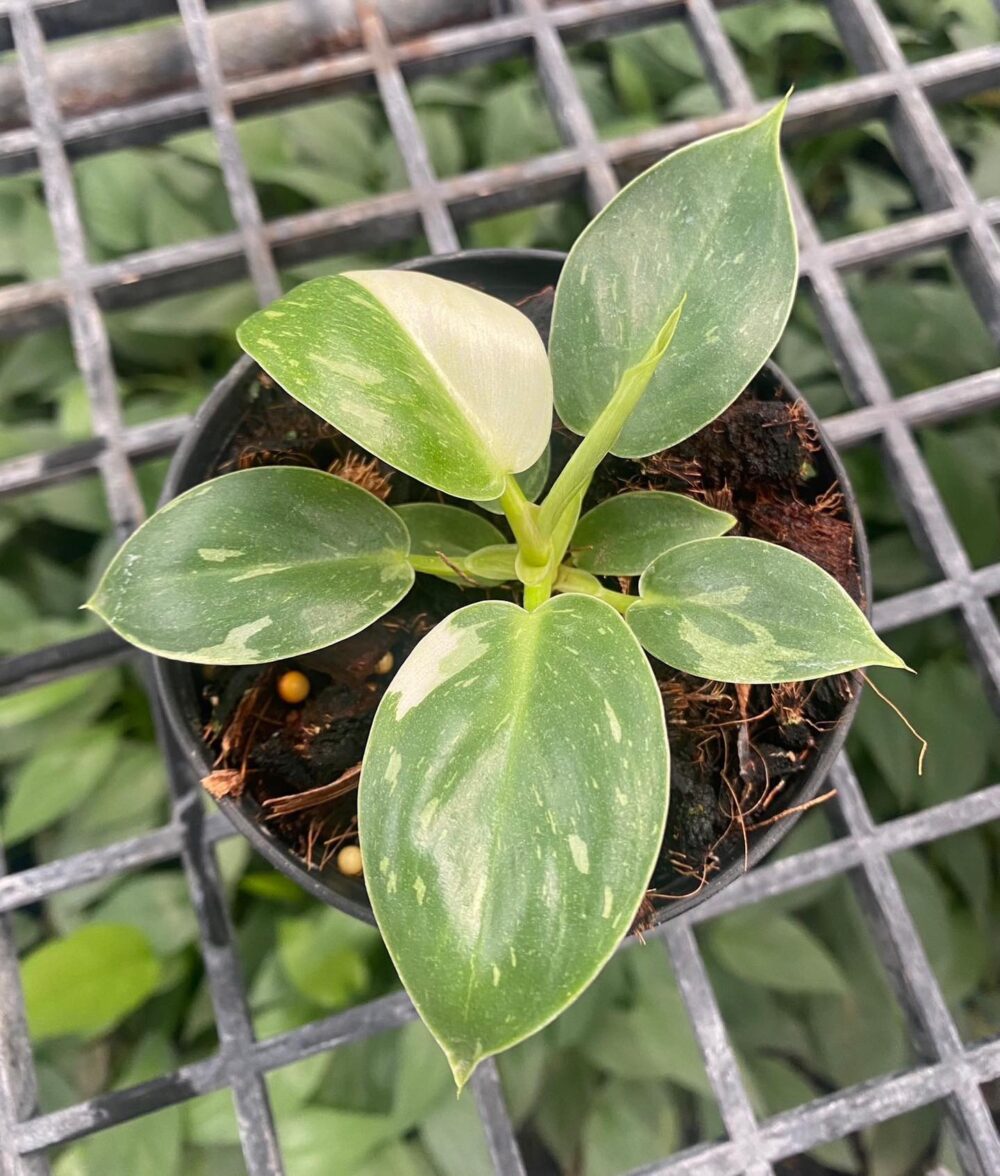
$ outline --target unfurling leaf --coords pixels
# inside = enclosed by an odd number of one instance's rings
[[[418,272],[372,270],[315,279],[300,286],[244,322],[237,331],[240,343],[288,392],[341,431],[391,465],[444,492],[464,499],[489,500],[501,496],[506,476],[529,468],[543,453],[551,432],[551,375],[544,347],[531,321],[513,307],[470,287]]]
[[[621,457],[645,456],[675,444],[710,422],[735,399],[773,350],[788,317],[797,281],[797,247],[778,147],[783,102],[761,120],[679,150],[629,184],[583,232],[569,254],[557,287],[550,344],[558,416],[575,432],[586,433],[611,398],[623,373],[644,355],[661,327],[664,310],[688,297],[676,335],[612,450]]]
[[[207,664],[256,664],[323,648],[360,631],[394,606],[410,589],[415,574],[407,560],[409,538],[404,522],[388,507],[359,486],[318,470],[292,467],[263,467],[224,475],[185,492],[152,517],[120,548],[88,605],[131,643],[165,657]]]
[[[729,537],[694,541],[675,548],[658,557],[640,578],[640,599],[628,609],[627,620],[647,650],[672,667],[708,679],[745,683],[763,683],[806,680],[872,665],[906,668],[902,660],[880,640],[861,611],[839,584],[817,565],[797,553],[756,539]]]
[[[418,1011],[447,1054],[460,1087],[480,1061],[534,1033],[570,1004],[594,978],[627,931],[649,879],[663,837],[668,787],[668,756],[662,703],[650,666],[629,629],[610,607],[591,597],[564,594],[529,613],[507,602],[482,601],[454,613],[418,644],[384,696],[372,729],[360,784],[359,819],[367,888],[386,945]]]
[[[466,557],[464,561],[464,570],[471,575],[480,579],[493,581],[497,583],[516,578],[516,557],[518,549],[514,543],[484,547]]]
[[[735,516],[711,508],[687,496],[662,491],[638,491],[621,494],[600,503],[581,518],[575,530],[571,544],[577,566],[598,575],[624,576],[641,574],[657,556],[673,547],[693,540],[721,536],[736,524]]]

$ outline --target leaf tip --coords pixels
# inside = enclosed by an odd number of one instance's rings
[[[879,639],[879,656],[867,664],[890,669],[901,670],[915,675],[917,671],[910,666],[886,644]]]
[[[456,1086],[456,1099],[460,1097],[464,1089],[478,1065],[481,1058],[477,1056],[468,1059],[455,1057],[449,1054],[448,1059]]]
[[[786,94],[768,111],[751,125],[763,128],[773,129],[775,141],[780,143],[780,133],[793,91],[791,87]]]

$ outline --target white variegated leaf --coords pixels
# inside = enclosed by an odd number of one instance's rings
[[[320,278],[304,284],[242,323],[237,334],[242,347],[292,395],[384,461],[444,492],[466,499],[490,500],[500,496],[507,476],[527,469],[541,456],[550,437],[552,405],[551,378],[545,349],[533,324],[515,308],[476,289],[415,271],[371,270]]]
[[[425,638],[402,667],[380,704],[366,752],[359,794],[359,823],[367,889],[385,942],[416,1008],[449,1057],[457,1082],[463,1085],[478,1062],[540,1029],[576,998],[604,965],[630,924],[651,874],[662,840],[667,805],[668,757],[662,701],[648,661],[618,613],[593,597],[564,594],[529,612],[502,601],[482,601],[455,612]]]

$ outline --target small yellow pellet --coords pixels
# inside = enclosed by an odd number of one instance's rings
[[[375,670],[378,675],[383,675],[387,674],[393,669],[395,662],[392,652],[386,652],[380,659],[375,666]]]
[[[346,876],[355,877],[362,874],[362,855],[359,847],[355,845],[349,845],[341,849],[336,860],[339,871]]]
[[[279,678],[277,685],[277,692],[282,700],[290,704],[299,704],[307,698],[310,692],[310,683],[308,677],[300,671],[293,670],[285,673]]]

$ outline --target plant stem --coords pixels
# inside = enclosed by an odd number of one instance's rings
[[[538,584],[525,586],[523,596],[523,606],[529,612],[543,604],[550,597],[553,585],[551,579],[547,579]]]
[[[550,556],[547,564],[541,574],[531,567],[519,566],[522,581],[525,585],[524,606],[529,612],[545,603],[551,594],[560,565],[578,521],[583,498],[582,493],[571,499],[563,515],[555,525],[550,542]]]
[[[624,615],[630,606],[640,598],[635,596],[605,588],[594,575],[580,569],[572,568],[563,564],[559,569],[554,584],[555,590],[561,592],[575,592],[594,596],[610,604],[620,613]]]
[[[500,498],[500,504],[509,522],[524,560],[527,564],[538,567],[545,567],[550,556],[550,545],[546,536],[539,526],[538,516],[539,508],[534,504],[528,501],[513,475],[508,475],[503,493]]]
[[[615,444],[626,422],[643,395],[674,334],[684,304],[683,300],[666,321],[644,357],[624,372],[614,393],[563,469],[541,507],[538,520],[543,534],[550,535],[575,495],[584,493],[599,464]]]

